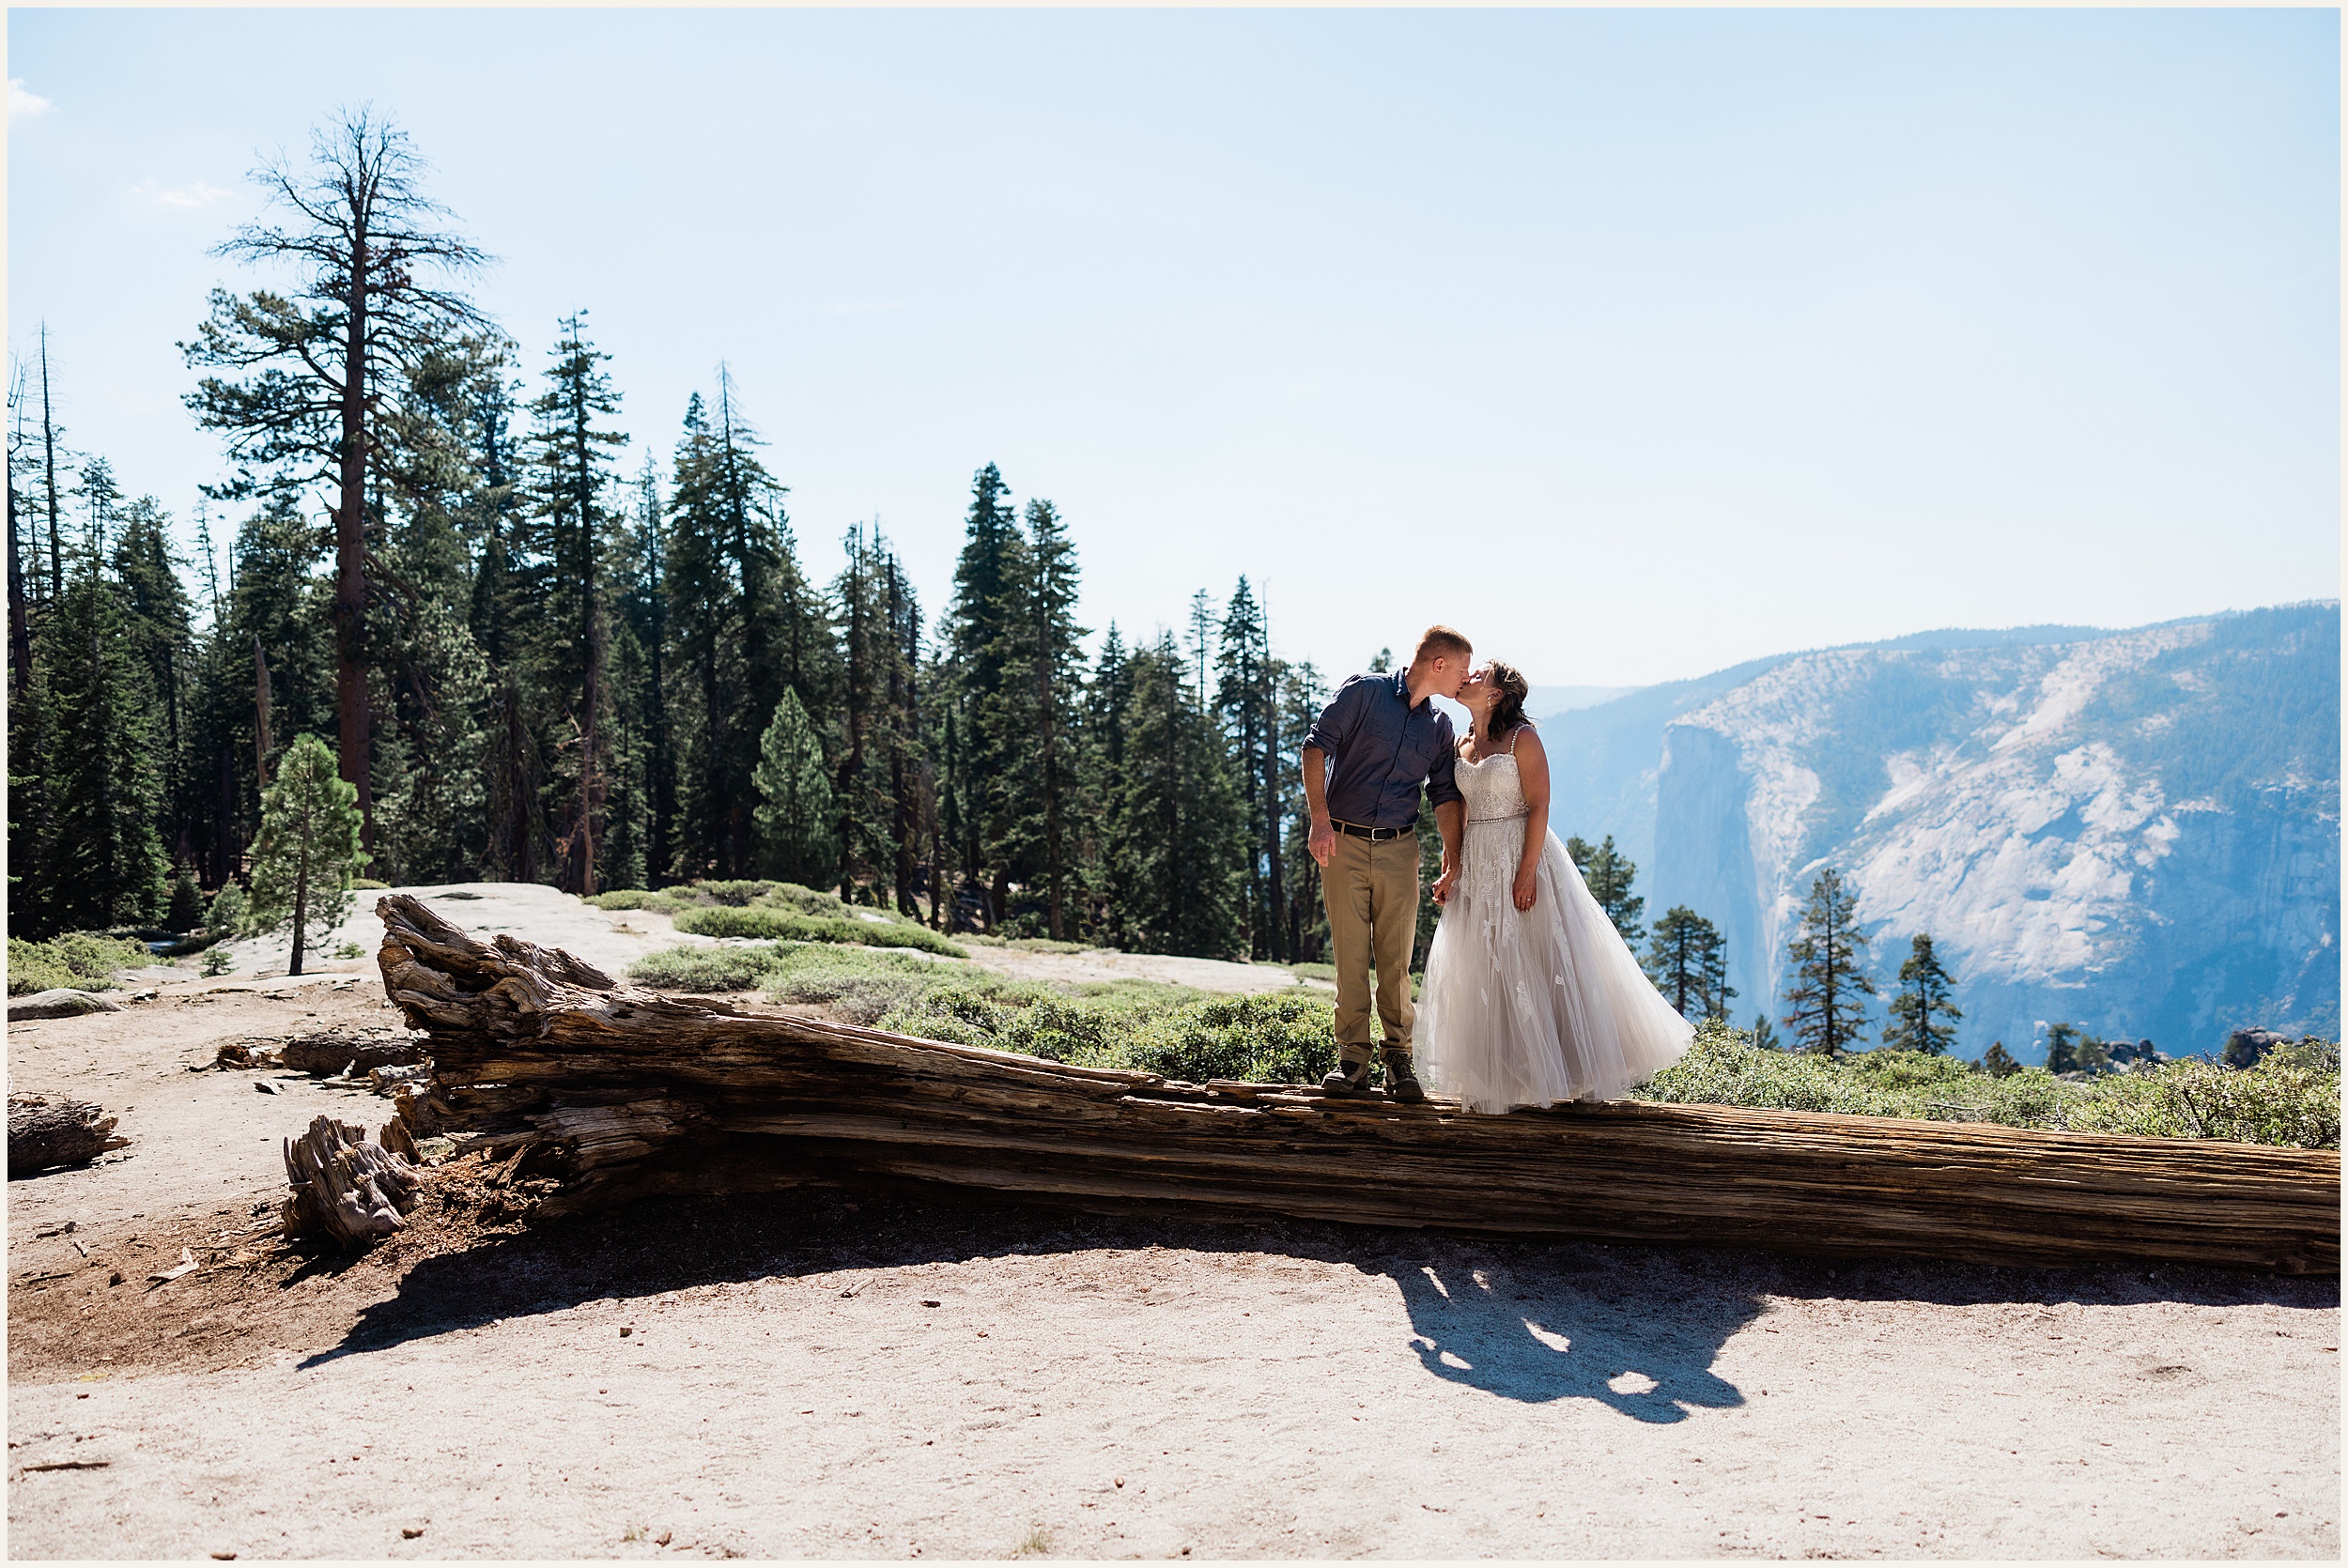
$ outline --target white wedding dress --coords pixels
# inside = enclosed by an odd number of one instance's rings
[[[1455,768],[1466,817],[1460,871],[1430,947],[1416,1013],[1419,1066],[1430,1092],[1459,1099],[1471,1111],[1495,1113],[1517,1107],[1615,1098],[1683,1055],[1695,1031],[1657,991],[1586,886],[1554,832],[1547,835],[1533,909],[1518,912],[1512,896],[1529,812],[1511,750]]]

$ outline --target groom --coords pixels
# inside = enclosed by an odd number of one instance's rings
[[[1472,646],[1458,630],[1436,624],[1422,636],[1409,668],[1398,674],[1365,674],[1347,678],[1309,730],[1301,758],[1310,819],[1307,848],[1321,869],[1337,979],[1335,1030],[1341,1066],[1322,1081],[1325,1093],[1367,1093],[1370,1068],[1371,966],[1376,961],[1376,1009],[1383,1024],[1383,1087],[1395,1099],[1416,1102],[1426,1099],[1412,1064],[1413,1005],[1408,969],[1417,926],[1419,857],[1414,831],[1421,788],[1434,809],[1444,852],[1432,897],[1445,902],[1457,874],[1462,828],[1462,800],[1454,781],[1454,733],[1449,718],[1432,707],[1430,697],[1456,698],[1469,678]]]

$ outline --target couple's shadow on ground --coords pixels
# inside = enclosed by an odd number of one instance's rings
[[[2227,1270],[2123,1267],[2088,1270],[2020,1270],[1900,1258],[1839,1264],[1776,1253],[1572,1241],[1495,1239],[1304,1222],[1210,1222],[1148,1214],[1103,1216],[981,1202],[931,1190],[880,1192],[803,1189],[752,1197],[650,1200],[606,1213],[548,1222],[423,1259],[402,1273],[394,1295],[366,1306],[342,1342],[304,1365],[598,1299],[641,1298],[699,1286],[861,1268],[892,1268],[996,1256],[1162,1247],[1213,1254],[1272,1254],[1342,1266],[1392,1281],[1409,1318],[1395,1329],[1428,1375],[1522,1404],[1586,1399],[1645,1423],[1666,1423],[1746,1403],[1746,1393],[1713,1369],[1728,1341],[1769,1311],[1772,1299],[1831,1298],[1951,1304],[2170,1301],[2338,1307],[2339,1280],[2281,1280]]]
[[[1523,1404],[1585,1398],[1648,1423],[1667,1423],[1686,1419],[1692,1409],[1733,1407],[1746,1402],[1741,1390],[1711,1370],[1722,1345],[1764,1310],[1764,1302],[1747,1290],[1683,1294],[1661,1312],[1605,1300],[1569,1277],[1561,1283],[1551,1268],[1504,1263],[1496,1256],[1477,1268],[1475,1242],[1435,1246],[1436,1259],[1379,1268],[1398,1287],[1414,1332],[1411,1345],[1428,1374]],[[1607,1277],[1607,1270],[1589,1268],[1591,1285]]]

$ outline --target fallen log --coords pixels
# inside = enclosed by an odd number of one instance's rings
[[[95,1103],[68,1099],[53,1101],[42,1096],[11,1097],[8,1104],[8,1174],[12,1177],[62,1166],[85,1163],[102,1153],[127,1145],[129,1138],[113,1134],[118,1119]]]
[[[389,896],[377,905],[387,930],[378,960],[390,1000],[431,1038],[432,1091],[419,1108],[459,1145],[560,1181],[544,1211],[579,1211],[652,1193],[745,1191],[853,1178],[895,1178],[1082,1207],[1321,1220],[1493,1234],[1743,1246],[1831,1256],[1899,1254],[2031,1267],[2137,1260],[2236,1266],[2299,1275],[2339,1272],[2338,1152],[1699,1105],[1619,1102],[1475,1116],[1438,1098],[1417,1106],[1321,1095],[1314,1086],[1169,1083],[1151,1073],[1087,1068],[661,994],[622,985],[568,954],[502,935],[480,944],[411,897]]]

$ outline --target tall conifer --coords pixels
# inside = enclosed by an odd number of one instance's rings
[[[1787,949],[1796,965],[1796,983],[1786,993],[1787,1009],[1783,1018],[1800,1050],[1827,1056],[1850,1049],[1863,1040],[1867,1000],[1877,990],[1860,965],[1860,952],[1868,940],[1856,923],[1855,898],[1837,871],[1829,868],[1815,879],[1798,936]]]

